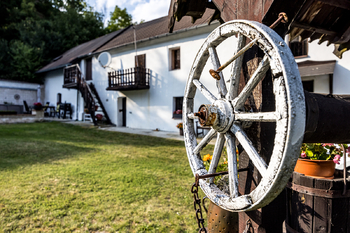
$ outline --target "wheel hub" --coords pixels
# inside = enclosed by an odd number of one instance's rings
[[[200,125],[203,126],[208,126],[212,127],[217,131],[221,133],[224,133],[228,131],[234,120],[234,115],[233,108],[230,102],[226,100],[220,99],[222,100],[217,100],[212,104],[202,104],[199,108],[198,112],[194,114],[194,115],[198,117]]]

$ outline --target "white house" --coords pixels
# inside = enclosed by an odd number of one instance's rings
[[[169,131],[177,131],[176,126],[181,120],[182,99],[188,75],[197,52],[205,39],[213,29],[220,25],[216,21],[208,25],[214,10],[209,10],[192,25],[190,17],[184,17],[180,22],[176,22],[173,33],[168,33],[168,18],[164,17],[109,34],[78,46],[68,51],[47,66],[37,72],[45,75],[45,103],[68,102],[73,106],[73,119],[82,120],[84,108],[84,100],[76,89],[64,88],[64,80],[63,67],[73,64],[78,64],[87,82],[92,82],[95,86],[101,101],[112,122],[119,127],[125,126],[133,128],[154,129]],[[347,87],[350,85],[350,53],[345,53],[342,59],[338,59],[332,52],[332,48],[328,47],[324,44],[318,45],[316,41],[309,44],[299,42],[299,51],[294,49],[297,54],[296,59],[300,66],[300,72],[306,89],[314,92],[326,94],[349,95],[350,91]],[[228,60],[233,54],[231,47],[235,42],[235,38],[231,38],[218,46],[218,52],[222,61]],[[109,52],[103,56],[111,55],[111,63],[104,67],[98,60],[99,55],[104,52]],[[206,78],[202,83],[213,91],[216,89],[214,79]],[[140,86],[128,81],[135,79],[137,75],[141,75],[147,81]],[[195,110],[203,103],[207,103],[206,99],[200,95],[196,95],[195,104]],[[148,69],[142,74],[131,74],[136,66]],[[115,86],[115,82],[123,82],[123,85]],[[229,76],[229,69],[226,69],[224,75]],[[119,80],[112,77],[119,74]],[[207,67],[203,70],[208,70],[212,67]],[[134,79],[127,79],[134,75]]]
[[[90,46],[83,44],[72,49],[37,72],[45,75],[45,100],[52,103],[61,102],[71,103],[73,107],[73,119],[82,120],[84,106],[83,99],[76,89],[64,88],[63,68],[74,63],[79,64],[81,71],[88,81],[94,83],[101,100],[112,122],[118,126],[123,126],[135,128],[157,129],[168,131],[177,131],[176,126],[181,120],[181,114],[172,114],[182,108],[182,99],[188,74],[194,58],[203,41],[212,30],[220,24],[214,21],[210,26],[208,23],[214,11],[208,10],[203,17],[192,24],[190,17],[186,17],[175,25],[173,33],[168,33],[168,20],[167,16],[125,29],[107,38],[103,37],[87,42]],[[132,86],[123,90],[105,90],[109,87],[108,78],[108,73],[118,70],[126,70],[136,67],[135,56],[150,71],[149,88],[134,90]],[[98,60],[99,54],[106,51],[111,54],[112,62],[106,67],[101,66]],[[137,42],[135,47],[135,37]]]

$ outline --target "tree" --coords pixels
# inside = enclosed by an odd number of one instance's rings
[[[106,28],[107,32],[111,32],[116,31],[120,29],[124,28],[132,24],[132,17],[129,13],[128,15],[127,11],[125,7],[123,10],[116,5],[114,10],[115,11],[110,13],[111,18],[108,22],[108,26]]]
[[[4,16],[0,23],[0,79],[12,79],[30,81],[40,81],[34,73],[53,59],[71,48],[90,40],[94,39],[107,33],[103,27],[103,14],[94,12],[92,8],[88,7],[84,0],[0,0],[0,13]]]

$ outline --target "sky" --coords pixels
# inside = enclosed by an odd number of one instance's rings
[[[141,20],[150,21],[150,20],[165,16],[168,14],[168,10],[170,5],[170,0],[86,0],[87,3],[94,8],[95,11],[100,12],[104,14],[104,23],[106,26],[110,16],[110,12],[113,12],[116,5],[122,9],[126,8],[128,13],[132,15],[133,22],[140,22]]]

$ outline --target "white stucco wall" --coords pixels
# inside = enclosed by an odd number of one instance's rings
[[[10,104],[19,105],[23,105],[23,101],[26,101],[29,106],[34,104],[37,100],[37,93],[39,86],[41,90],[41,96],[40,96],[42,103],[44,103],[43,101],[44,97],[43,86],[36,83],[30,83],[18,81],[4,80],[0,80],[0,104],[4,104],[4,102],[6,102]],[[15,95],[19,95],[19,99],[15,99]]]
[[[333,54],[334,47],[333,45],[327,46],[327,42],[325,42],[320,45],[319,46],[318,41],[314,41],[311,43],[309,43],[308,57],[304,58],[297,58],[296,61],[301,62],[306,60],[321,61],[332,60],[336,60],[333,76],[333,94],[340,95],[349,95],[350,93],[350,51],[344,53],[342,59],[340,59]],[[325,93],[324,85],[330,86],[329,85],[323,76],[319,80],[319,77],[314,77],[314,92],[321,93]],[[304,78],[310,79],[311,78],[303,77]],[[328,91],[325,92],[328,94]]]
[[[108,83],[108,73],[114,70],[131,68],[135,67],[135,54],[134,44],[123,46],[109,51],[112,56],[112,62],[109,67],[103,68],[97,60],[98,54],[94,54],[92,60],[92,80],[111,120],[118,127],[122,125],[122,114],[119,110],[122,106],[121,98],[127,98],[126,117],[126,126],[131,128],[156,129],[168,131],[178,131],[176,126],[182,119],[172,119],[174,97],[183,97],[185,87],[190,69],[198,51],[207,36],[219,24],[208,26],[173,34],[142,42],[137,44],[137,55],[146,54],[146,68],[151,69],[150,89],[129,91],[107,91]],[[333,46],[327,47],[325,43],[321,45],[314,42],[309,45],[309,56],[305,58],[296,58],[297,62],[308,60],[337,60],[333,77],[334,81],[333,88],[333,94],[350,94],[350,52],[344,53],[342,61],[332,54]],[[63,88],[63,69],[47,73],[45,81],[45,100],[55,104],[57,100],[57,93],[62,93],[62,101],[71,103],[74,109],[78,105],[79,121],[83,112],[83,100],[80,93],[77,99],[77,90]],[[234,37],[223,42],[217,49],[222,64],[232,56],[236,38]],[[200,81],[213,93],[217,94],[216,82],[207,72],[212,68],[209,61],[205,67]],[[305,80],[316,79],[315,92],[328,94],[328,77],[301,77]],[[170,70],[170,51],[174,48],[180,48],[181,60],[180,70]],[[198,92],[196,96],[194,110],[198,109],[201,104],[208,104],[207,100]],[[83,59],[79,65],[85,77],[85,62]],[[229,79],[230,67],[224,70],[224,78]],[[76,120],[76,110],[72,115]]]
[[[111,68],[104,68],[100,66],[97,60],[97,54],[93,60],[93,81],[112,121],[119,126],[121,125],[121,114],[118,110],[122,108],[120,98],[127,97],[127,115],[126,126],[132,128],[157,129],[168,131],[178,131],[176,126],[182,119],[172,119],[174,97],[182,97],[183,95],[189,72],[197,52],[207,36],[216,26],[210,26],[199,35],[192,32],[185,32],[182,36],[178,35],[170,35],[167,39],[157,43],[153,41],[139,44],[137,50],[137,55],[146,54],[146,67],[151,70],[150,86],[150,90],[118,91],[105,91],[108,84],[108,80],[107,75],[110,71],[135,67],[135,54],[134,45],[132,45],[109,51],[112,56]],[[170,70],[169,65],[169,51],[173,48],[180,48],[181,64],[180,69],[174,70]],[[201,81],[216,95],[216,83],[214,79],[209,76],[209,71],[212,67],[209,65],[204,69],[207,73]],[[226,60],[234,54],[228,51],[224,45],[218,49],[220,59]],[[197,110],[201,104],[205,104],[209,102],[198,92],[195,101],[195,110]],[[233,44],[232,40],[225,43]],[[229,71],[228,68],[225,73]]]
[[[57,104],[57,94],[61,92],[61,98],[62,103],[67,102],[67,103],[71,103],[72,109],[72,119],[77,119],[77,114],[76,107],[77,105],[79,109],[78,112],[78,119],[80,120],[82,119],[83,107],[84,102],[80,94],[78,96],[77,93],[78,93],[76,89],[72,89],[62,88],[64,80],[63,77],[63,69],[59,69],[46,73],[45,80],[45,103],[50,102],[49,106],[56,106]]]

